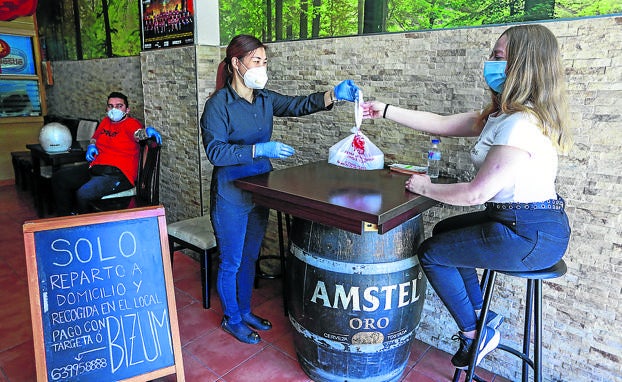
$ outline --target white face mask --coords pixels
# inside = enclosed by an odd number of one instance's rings
[[[267,68],[266,66],[254,67],[249,69],[240,61],[239,61],[247,70],[243,76],[244,82],[246,86],[252,89],[263,89],[268,81]]]
[[[107,112],[107,116],[114,122],[117,122],[121,120],[125,117],[126,113],[118,109],[114,108],[112,108]]]

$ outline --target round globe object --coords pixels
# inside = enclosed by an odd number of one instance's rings
[[[69,150],[72,144],[72,138],[70,130],[63,124],[56,122],[52,122],[43,126],[39,135],[39,141],[43,149],[48,153],[54,153],[65,152]]]

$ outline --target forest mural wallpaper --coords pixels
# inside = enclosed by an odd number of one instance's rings
[[[622,12],[622,1],[618,0],[243,0],[227,1],[221,0],[219,4],[220,36],[222,46],[226,45],[234,35],[241,33],[253,34],[265,42],[358,35],[370,33],[400,32],[540,20],[577,18],[618,13]],[[145,16],[155,20],[172,13],[182,15],[179,25],[160,25],[161,30],[183,29],[186,34],[193,26],[187,15],[193,14],[192,0],[48,0],[39,2],[37,12],[39,31],[45,54],[51,60],[76,60],[138,55],[141,50],[154,47],[141,45],[141,38],[154,36],[140,36]],[[155,34],[159,31],[147,29],[145,33]]]

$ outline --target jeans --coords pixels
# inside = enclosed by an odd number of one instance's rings
[[[57,215],[62,216],[68,215],[72,212],[85,213],[90,212],[90,202],[97,200],[106,195],[132,188],[132,185],[121,171],[116,171],[95,175],[90,172],[88,163],[70,166],[62,168],[55,172],[52,178],[52,188],[56,205]]]
[[[487,206],[485,210],[452,217],[439,222],[433,229],[433,235],[422,243],[417,252],[422,267],[430,283],[456,322],[462,332],[475,330],[477,317],[475,311],[482,308],[483,300],[475,268],[483,268],[504,271],[520,271],[544,269],[555,264],[563,257],[569,241],[570,229],[567,217],[563,209],[527,210],[495,210]]]
[[[222,304],[225,317],[232,324],[241,322],[243,315],[251,312],[251,297],[255,274],[255,267],[267,226],[269,209],[251,204],[242,205],[230,202],[219,195],[212,195],[210,215],[220,255],[220,262],[217,277],[217,291]]]

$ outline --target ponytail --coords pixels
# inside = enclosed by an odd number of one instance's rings
[[[223,88],[224,88],[230,75],[228,66],[227,61],[227,57],[220,62],[220,63],[217,70],[216,79],[216,85],[214,91],[214,93]]]

